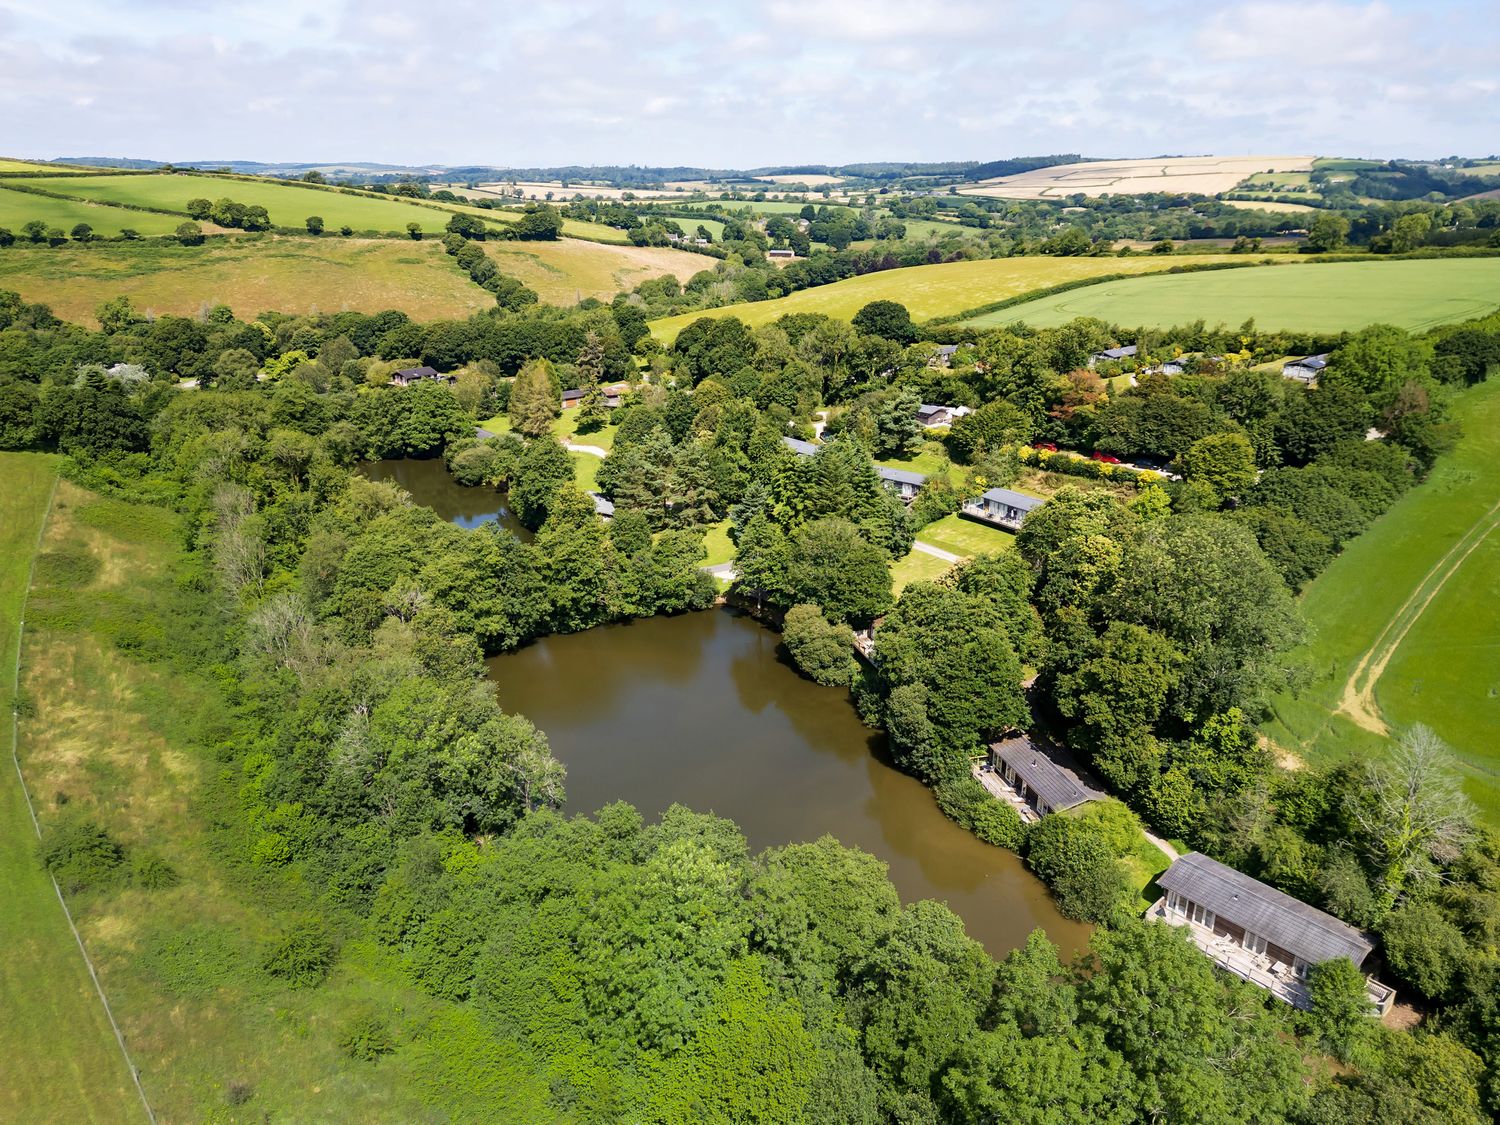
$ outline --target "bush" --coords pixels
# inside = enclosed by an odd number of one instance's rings
[[[396,1048],[386,1020],[373,1012],[362,1012],[350,1019],[338,1036],[337,1043],[341,1051],[350,1058],[361,1061],[373,1061],[380,1056],[391,1052]]]
[[[315,987],[325,979],[335,960],[336,948],[334,941],[321,919],[309,918],[294,923],[266,950],[261,966],[271,975],[284,981],[293,988]]]
[[[165,889],[177,885],[180,881],[180,876],[176,869],[157,853],[149,851],[142,851],[133,856],[131,866],[131,880],[134,885],[147,890]]]
[[[1433,903],[1417,903],[1392,912],[1381,927],[1380,932],[1389,964],[1401,977],[1431,999],[1442,1000],[1448,996],[1468,953],[1467,943],[1462,932]]]
[[[819,607],[812,605],[797,605],[787,612],[783,625],[783,641],[799,671],[823,686],[849,686],[856,671],[852,633],[846,625],[831,623],[824,618]]]
[[[101,826],[88,821],[78,821],[50,830],[40,849],[42,862],[64,891],[70,894],[106,886],[115,880],[124,861],[124,850]]]
[[[977,781],[970,777],[943,782],[935,788],[935,795],[940,808],[948,817],[986,842],[1013,850],[1018,850],[1023,836],[1023,826],[1018,812],[1009,805],[995,798]]]
[[[1080,823],[1089,825],[1099,832],[1112,852],[1120,857],[1135,853],[1144,837],[1141,822],[1133,812],[1120,801],[1112,797],[1082,805],[1074,817]]]
[[[1092,825],[1057,813],[1044,817],[1026,833],[1026,863],[1052,889],[1059,911],[1067,917],[1092,922],[1104,921],[1120,906],[1128,892],[1128,881],[1104,834]]]

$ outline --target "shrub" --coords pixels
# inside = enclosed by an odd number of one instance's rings
[[[948,817],[986,842],[1017,851],[1023,837],[1023,826],[1018,812],[1009,805],[995,798],[978,782],[971,777],[967,777],[944,782],[935,788],[935,795],[940,808]]]
[[[816,682],[828,686],[849,686],[856,671],[852,634],[847,626],[828,622],[816,605],[797,605],[787,612],[783,625],[783,640],[794,662],[800,671]]]
[[[268,947],[262,960],[262,967],[271,975],[284,981],[293,988],[315,987],[325,979],[335,960],[336,946],[324,923],[320,919],[308,918],[294,923],[274,942]]]
[[[350,1058],[362,1061],[373,1061],[383,1054],[389,1053],[396,1048],[386,1020],[373,1012],[362,1012],[350,1019],[340,1033],[337,1042],[341,1051]]]
[[[1429,998],[1441,1000],[1447,997],[1468,953],[1467,943],[1462,932],[1433,903],[1418,903],[1392,911],[1380,929],[1387,959],[1394,970]]]
[[[157,853],[150,851],[137,852],[132,858],[131,869],[131,881],[138,887],[148,890],[164,889],[177,885],[180,881],[180,876],[176,869]]]
[[[70,893],[107,886],[116,878],[125,857],[123,848],[111,838],[105,829],[89,821],[78,821],[50,830],[40,849],[42,862],[65,892]]]
[[[1058,813],[1044,817],[1026,833],[1026,863],[1052,890],[1060,912],[1069,918],[1097,922],[1107,919],[1122,902],[1128,891],[1127,879],[1104,834],[1091,824]]]

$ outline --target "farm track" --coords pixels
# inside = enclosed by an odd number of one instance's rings
[[[1362,728],[1380,735],[1386,735],[1389,729],[1383,718],[1375,694],[1375,688],[1389,663],[1410,631],[1428,607],[1467,560],[1500,525],[1500,501],[1497,501],[1433,566],[1382,630],[1369,650],[1362,656],[1345,685],[1335,713],[1345,715]]]

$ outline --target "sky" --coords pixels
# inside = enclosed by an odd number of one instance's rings
[[[1099,157],[1218,154],[1392,156],[1488,155],[1500,148],[1500,24],[1493,0],[1252,0],[1243,4],[1162,0],[621,0],[590,2],[313,0],[0,0],[0,156],[125,156],[177,161],[238,160],[524,166],[607,163],[735,168],[889,160],[980,160],[1069,152]]]

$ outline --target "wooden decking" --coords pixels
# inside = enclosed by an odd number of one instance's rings
[[[1229,936],[1216,934],[1212,930],[1168,909],[1165,896],[1146,911],[1147,920],[1159,920],[1186,929],[1191,941],[1221,968],[1265,989],[1284,1001],[1300,1009],[1311,1009],[1311,998],[1306,983],[1297,977],[1290,966],[1277,963],[1262,955],[1252,953]],[[1383,1015],[1394,1002],[1394,990],[1371,978],[1367,978],[1366,993],[1377,1013]]]
[[[1022,521],[1006,519],[989,511],[984,505],[965,502],[961,508],[961,514],[975,520],[1013,532],[1019,532]]]
[[[986,758],[976,758],[971,761],[971,774],[991,795],[1009,805],[1017,811],[1024,825],[1034,823],[1040,819],[1038,812],[1029,804],[999,775],[988,768]]]

